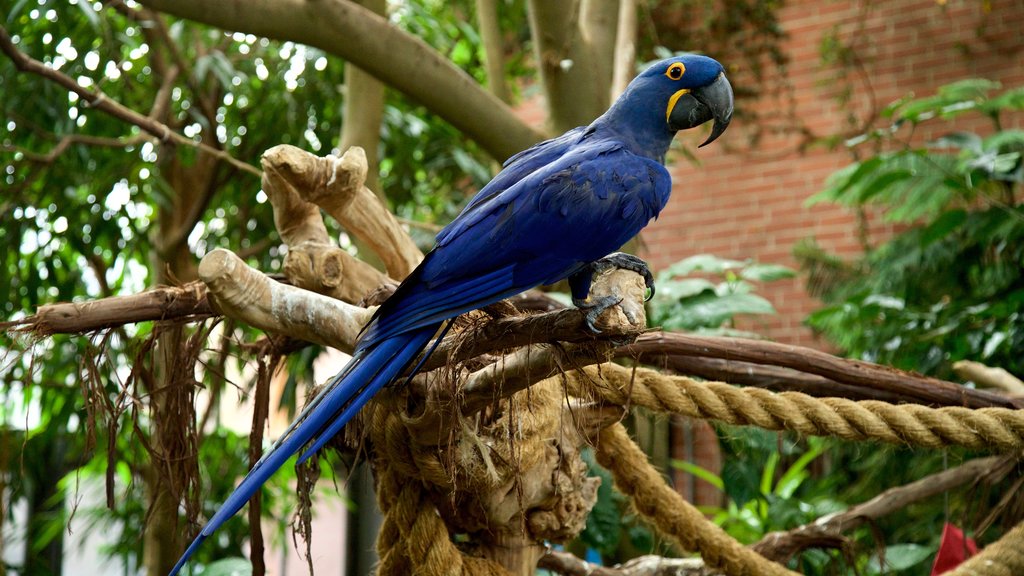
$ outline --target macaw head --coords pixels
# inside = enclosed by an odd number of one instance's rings
[[[634,130],[654,135],[668,135],[670,139],[677,131],[693,128],[710,121],[714,122],[710,135],[700,146],[707,145],[719,137],[726,129],[731,121],[733,110],[733,92],[720,63],[709,57],[692,54],[687,54],[662,60],[652,65],[634,79],[608,112],[618,123],[628,125]]]

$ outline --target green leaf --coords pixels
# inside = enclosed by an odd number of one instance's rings
[[[1024,110],[1024,86],[1013,88],[1006,91],[982,104],[982,109],[987,113],[997,113],[1004,110]]]
[[[759,486],[761,494],[766,495],[771,494],[775,471],[780,459],[780,454],[777,451],[770,453],[764,465]]]
[[[724,483],[721,477],[715,474],[709,470],[691,462],[678,459],[672,459],[669,464],[674,468],[690,474],[707,482],[719,490],[724,492]]]
[[[771,303],[759,296],[752,294],[731,294],[719,295],[704,293],[697,296],[681,301],[677,307],[678,317],[674,323],[665,323],[665,327],[691,329],[701,326],[706,327],[716,327],[730,320],[735,316],[741,314],[774,314],[775,310]]]
[[[923,229],[921,234],[920,241],[922,247],[925,247],[937,241],[945,239],[956,230],[960,228],[967,220],[967,214],[965,210],[958,209],[948,211],[941,214],[934,222]]]
[[[716,287],[714,283],[708,280],[700,278],[688,278],[679,280],[664,280],[658,282],[657,297],[663,297],[668,300],[675,301],[695,296],[706,291],[714,292]]]
[[[982,152],[982,141],[981,137],[973,133],[962,131],[947,134],[929,143],[929,148],[953,148],[963,150],[968,150],[977,153]]]
[[[895,544],[887,547],[884,556],[885,572],[882,568],[881,557],[877,554],[873,555],[869,561],[866,569],[869,574],[880,574],[906,570],[930,558],[935,552],[935,548],[916,544]]]
[[[896,168],[877,175],[865,184],[861,189],[858,198],[858,204],[865,204],[873,198],[885,192],[889,191],[890,187],[906,180],[910,179],[914,176],[914,172],[908,169],[900,168]]]
[[[752,264],[741,270],[740,275],[744,279],[752,281],[768,282],[782,279],[793,278],[797,274],[794,270],[785,266],[774,264]]]
[[[1016,129],[1011,129],[998,132],[984,139],[982,143],[982,149],[987,151],[991,150],[1000,152],[1007,151],[1014,148],[1019,149],[1024,148],[1024,130]]]
[[[727,270],[740,268],[744,266],[744,262],[720,258],[710,254],[699,254],[687,258],[667,268],[665,272],[675,276],[683,276],[688,275],[694,272],[703,272],[717,274],[721,274]]]
[[[806,467],[814,460],[824,452],[825,443],[819,439],[814,439],[813,437],[809,443],[809,449],[805,452],[785,471],[776,484],[774,493],[779,496],[786,499],[790,498],[803,481],[807,478]]]

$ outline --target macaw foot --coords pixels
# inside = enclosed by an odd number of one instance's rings
[[[588,264],[568,278],[574,305],[586,312],[586,323],[590,331],[595,334],[601,333],[595,326],[596,318],[605,310],[621,302],[623,298],[611,295],[598,298],[590,298],[590,287],[594,276],[612,269],[621,269],[634,272],[642,276],[649,291],[648,300],[654,295],[655,291],[654,279],[647,265],[642,259],[626,253],[616,252]],[[631,315],[626,311],[627,317]],[[636,321],[630,317],[631,322]]]
[[[649,301],[655,294],[655,283],[654,278],[646,262],[637,256],[621,252],[615,252],[596,261],[590,264],[591,274],[596,275],[611,269],[620,269],[634,272],[644,277],[645,285],[650,291],[644,301]]]
[[[573,303],[576,307],[585,312],[585,322],[589,331],[594,334],[600,334],[601,330],[596,327],[597,318],[606,310],[620,303],[623,298],[612,295],[592,299],[590,298],[580,299],[574,298]]]

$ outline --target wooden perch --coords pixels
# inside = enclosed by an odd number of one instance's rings
[[[757,387],[779,392],[790,391],[800,392],[816,397],[840,397],[855,400],[878,400],[893,403],[916,402],[918,398],[895,391],[889,391],[842,383],[818,375],[805,373],[791,368],[715,358],[669,354],[659,356],[644,354],[643,362],[666,368],[681,374],[739,385]],[[617,356],[630,357],[625,349],[619,349]]]
[[[303,201],[320,207],[334,218],[347,230],[370,246],[384,263],[389,276],[398,280],[404,279],[422,259],[422,254],[395,218],[375,194],[364,186],[367,169],[365,154],[360,147],[352,147],[340,158],[332,156],[318,157],[293,146],[279,145],[265,151],[262,161],[264,170],[281,187],[295,192]]]
[[[279,146],[265,153],[262,159],[263,171],[262,187],[273,205],[275,226],[289,249],[282,268],[285,274],[294,285],[355,304],[370,291],[391,280],[368,264],[356,258],[331,242],[318,205],[305,200],[307,194],[302,186],[308,184],[295,177],[295,173],[304,174],[314,171],[324,160],[295,148]]]
[[[112,297],[86,302],[59,303],[40,306],[34,315],[8,324],[41,336],[56,334],[78,334],[140,322],[168,319],[176,320],[204,318],[214,314],[207,299],[207,288],[202,282],[192,282],[179,287],[160,287],[137,294]]]
[[[351,351],[362,326],[368,321],[373,310],[355,306],[299,288],[279,283],[247,265],[237,256],[228,250],[216,249],[205,256],[200,263],[198,271],[201,280],[207,284],[216,310],[237,320],[266,331],[276,332],[318,344],[335,347],[345,351]]]
[[[446,339],[424,364],[424,369],[429,370],[454,362],[461,362],[489,352],[512,349],[534,343],[566,342],[575,343],[597,340],[596,335],[592,334],[586,325],[584,312],[574,308],[562,308],[555,311],[528,316],[514,316],[495,319],[468,330],[459,337]],[[597,277],[591,292],[596,298],[613,294],[624,299],[619,305],[613,307],[597,318],[596,326],[600,331],[600,339],[606,341],[619,340],[631,341],[638,336],[646,324],[645,312],[642,304],[646,287],[639,275],[616,269]]]

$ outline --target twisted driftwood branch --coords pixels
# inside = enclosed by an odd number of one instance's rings
[[[358,333],[371,316],[373,309],[363,308],[292,286],[273,281],[262,273],[248,266],[232,252],[222,249],[215,249],[204,257],[198,268],[199,277],[207,285],[217,311],[257,328],[348,351],[353,349]]]
[[[340,158],[332,156],[318,157],[293,146],[279,145],[265,152],[263,159],[264,170],[272,175],[273,181],[280,187],[294,192],[303,202],[322,208],[350,232],[368,244],[384,263],[389,275],[396,279],[404,279],[422,259],[422,254],[391,212],[385,207],[374,193],[364,186],[367,170],[365,153],[360,147],[352,147]]]

